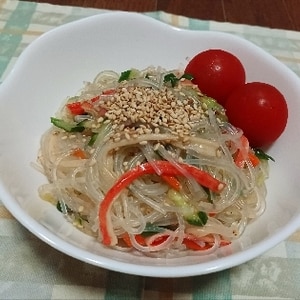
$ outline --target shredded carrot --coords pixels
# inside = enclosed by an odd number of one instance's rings
[[[251,162],[254,167],[258,165],[260,162],[259,158],[252,152],[249,152],[248,154],[250,162]]]
[[[189,249],[197,251],[206,250],[212,247],[214,245],[211,245],[207,243],[206,243],[202,246],[197,243],[196,241],[189,239],[185,238],[183,241],[183,244]]]
[[[76,148],[72,153],[72,155],[80,159],[86,159],[87,157],[86,153],[81,149],[80,148]]]
[[[241,146],[237,151],[234,156],[234,161],[236,165],[240,168],[242,168],[244,167],[246,162],[248,161],[249,162],[253,165],[253,167],[257,166],[260,162],[258,157],[253,153],[249,145],[249,142],[247,138],[243,135],[242,135],[240,139],[241,143]]]
[[[121,237],[128,247],[131,248],[133,247],[129,234],[127,232],[125,233],[121,236]],[[145,239],[142,235],[138,234],[134,236],[135,240],[141,245],[145,246],[146,244]]]
[[[162,173],[161,177],[170,187],[177,191],[180,191],[182,186],[181,185],[181,184],[178,179],[174,176],[163,175]]]

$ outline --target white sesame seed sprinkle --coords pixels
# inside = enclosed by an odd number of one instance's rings
[[[121,136],[113,136],[121,132],[126,139],[135,138],[140,135],[155,132],[153,133],[159,134],[163,128],[168,129],[176,135],[180,137],[189,135],[194,125],[195,120],[203,118],[205,113],[202,108],[200,102],[195,100],[184,93],[184,89],[172,89],[165,87],[157,89],[151,87],[131,86],[122,86],[116,89],[116,93],[111,96],[109,101],[105,102],[105,107],[108,111],[105,113],[106,121],[103,117],[97,118],[97,123],[105,123],[112,122],[114,133],[112,136],[113,139]],[[180,127],[173,127],[176,123]],[[126,131],[126,128],[131,129]]]

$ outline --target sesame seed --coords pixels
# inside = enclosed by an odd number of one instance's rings
[[[196,121],[202,118],[206,117],[199,101],[196,101],[185,94],[183,89],[178,88],[174,89],[164,87],[157,89],[151,87],[135,86],[127,86],[121,85],[116,90],[115,94],[111,95],[109,99],[103,104],[107,110],[105,114],[106,121],[103,116],[98,118],[96,127],[101,123],[113,122],[112,128],[114,132],[112,139],[116,139],[124,137],[129,140],[131,137],[135,138],[140,135],[154,133],[159,135],[163,128],[167,129],[175,135],[182,137],[189,135]],[[122,133],[122,136],[116,136],[115,133]],[[126,131],[127,126],[130,130]]]
[[[120,131],[123,131],[125,127],[124,123],[123,125],[122,123],[119,128]]]
[[[151,128],[148,128],[144,129],[144,131],[147,135],[148,134],[152,133],[152,129]],[[158,129],[158,130],[160,129],[156,128],[154,129]]]
[[[190,138],[185,136],[183,139],[183,143],[185,143],[189,142]]]
[[[156,151],[159,149],[160,145],[160,143],[156,143],[153,148],[155,152]]]

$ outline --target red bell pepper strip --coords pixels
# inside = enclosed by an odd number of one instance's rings
[[[72,115],[80,115],[84,114],[84,109],[82,107],[82,103],[80,102],[72,102],[74,103],[70,103],[66,104],[66,106]]]
[[[150,174],[156,174],[155,169],[153,166],[153,162],[149,163],[148,162],[137,166],[123,174],[116,182],[112,188],[107,192],[102,202],[100,203],[98,212],[99,224],[99,228],[102,234],[102,243],[106,245],[114,245],[117,241],[112,240],[113,232],[109,232],[112,230],[111,221],[109,217],[109,212],[115,198],[119,195],[122,190],[126,188],[136,179],[143,175]],[[192,176],[199,184],[204,186],[210,189],[214,192],[219,192],[223,189],[225,185],[221,182],[206,172],[201,170],[194,166],[185,164],[181,164],[179,165]],[[176,168],[173,164],[167,161],[155,161],[156,167],[161,171],[161,175],[165,175],[174,176],[182,175],[181,171]]]
[[[100,97],[99,95],[87,100],[75,102],[70,103],[66,104],[66,106],[71,114],[75,116],[77,115],[81,115],[87,113],[91,110],[94,109],[94,103],[100,99]],[[106,96],[112,95],[116,92],[115,91],[114,89],[108,89],[110,90],[103,91],[101,95]],[[104,116],[104,115],[107,110],[104,108],[98,108],[97,110],[99,114],[99,116]]]
[[[85,113],[86,112],[84,108],[85,105],[93,105],[91,104],[95,102],[101,97],[99,96],[95,96],[95,97],[89,100],[81,101],[83,102],[77,101],[79,102],[74,102],[66,104],[66,106],[69,110],[72,115],[80,115]]]

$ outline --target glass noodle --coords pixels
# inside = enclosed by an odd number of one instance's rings
[[[188,77],[176,70],[168,71],[158,68],[150,67],[141,71],[133,69],[119,74],[112,71],[104,71],[98,74],[93,82],[87,82],[77,96],[68,98],[52,120],[53,125],[42,137],[38,159],[49,182],[38,189],[41,198],[52,203],[78,228],[87,234],[93,236],[106,246],[113,247],[122,251],[137,251],[157,257],[174,257],[190,254],[202,255],[210,253],[222,246],[226,246],[241,235],[250,221],[260,216],[264,212],[266,191],[264,183],[268,175],[267,161],[258,160],[242,132],[228,123],[224,110],[216,101],[203,95]],[[216,188],[212,189],[206,181],[214,183]]]

